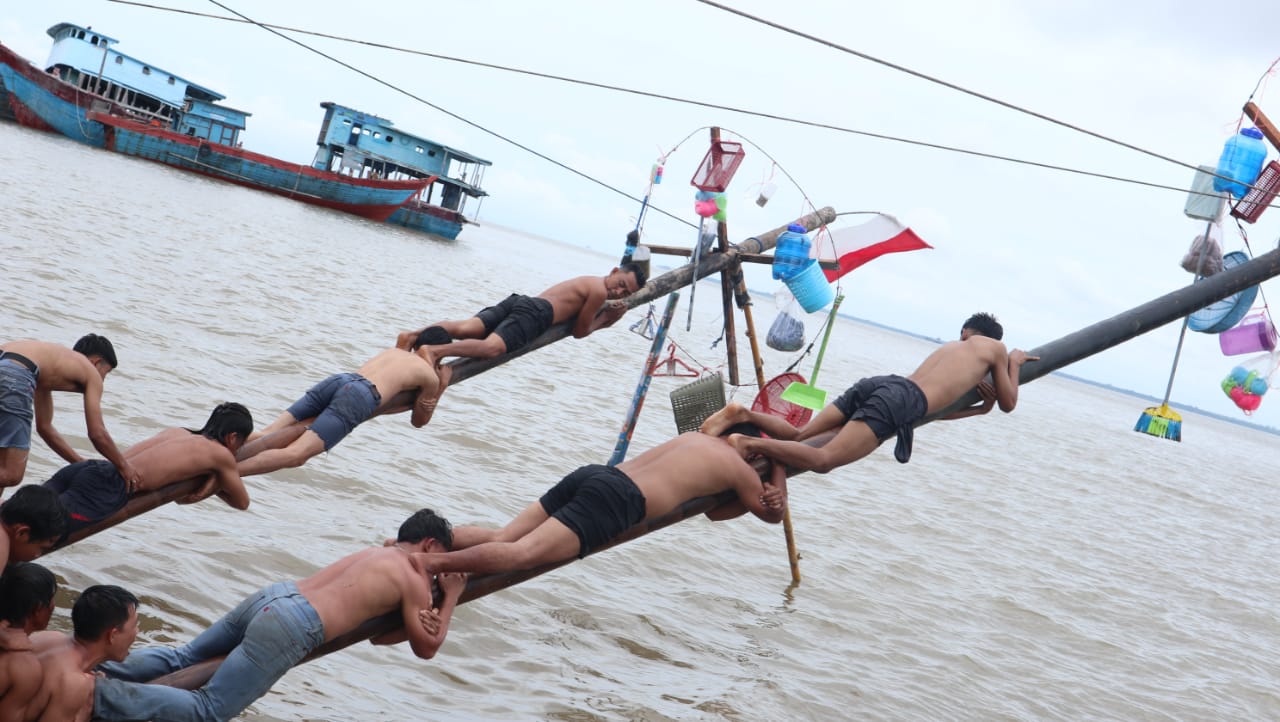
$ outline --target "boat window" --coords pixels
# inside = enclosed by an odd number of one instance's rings
[[[386,142],[391,143],[395,140],[394,139],[393,136],[387,134],[386,138]]]
[[[142,71],[143,75],[150,75],[151,73],[151,69],[147,66],[143,66]]]
[[[96,46],[98,45],[99,41],[99,40],[98,36],[93,36],[90,42],[91,45]]]
[[[118,64],[122,64],[123,60],[123,57],[119,55],[116,55],[115,59],[115,63]]]
[[[426,154],[430,157],[435,157],[437,153],[436,152],[435,150],[431,150]]]
[[[168,76],[168,81],[167,79],[168,84],[173,85],[175,84],[175,80],[174,76]]]
[[[371,134],[371,133],[367,128],[362,130],[363,134],[367,136]]]
[[[415,147],[415,152],[419,153],[423,153],[424,152],[424,148],[420,145]]]
[[[380,132],[375,131],[374,133],[373,131],[372,137],[376,139],[380,138],[381,136]]]
[[[81,39],[82,41],[85,37],[84,31],[80,31],[77,36],[77,39]]]
[[[347,125],[351,125],[351,120],[347,118],[343,118],[342,120],[343,124]]]

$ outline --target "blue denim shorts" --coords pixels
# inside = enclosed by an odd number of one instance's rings
[[[298,420],[315,418],[310,427],[322,440],[326,451],[331,449],[357,426],[371,416],[381,402],[381,397],[376,387],[361,375],[354,373],[343,373],[330,376],[307,391],[303,397],[289,407],[288,413]]]
[[[0,361],[0,448],[29,449],[34,415],[34,394],[36,386],[36,375],[26,367],[5,361]]]

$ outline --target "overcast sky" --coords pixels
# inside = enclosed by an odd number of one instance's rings
[[[89,26],[121,40],[116,49],[224,93],[228,104],[251,112],[245,147],[303,163],[313,156],[323,101],[333,101],[392,119],[399,128],[490,158],[480,219],[613,253],[633,224],[638,205],[475,127],[491,130],[636,196],[643,194],[651,163],[680,143],[653,198],[656,206],[696,224],[689,178],[705,152],[710,124],[747,143],[747,157],[730,189],[729,226],[734,241],[779,225],[814,207],[892,212],[936,249],[885,257],[844,277],[845,313],[929,336],[952,338],[969,312],[989,309],[1005,323],[1009,345],[1031,349],[1190,283],[1178,262],[1205,223],[1183,216],[1185,193],[1087,177],[304,36],[297,38],[475,124],[470,125],[254,27],[97,0],[8,4],[0,17],[0,40],[42,65],[50,47],[45,29],[61,20]],[[1192,171],[940,86],[690,0],[647,0],[627,3],[584,0],[348,3],[226,0],[228,6],[259,20],[430,52],[1185,188]],[[1215,9],[1200,1],[1051,2],[908,0],[892,3],[742,0],[733,6],[844,46],[1191,164],[1214,164],[1256,83],[1280,53],[1280,4]],[[1158,396],[1163,395],[1180,327],[1173,324],[1068,368],[1067,372]],[[1243,417],[1218,386],[1242,357],[1223,357],[1216,337],[1189,332],[1171,401]],[[655,244],[692,245],[694,229],[651,212],[644,239]],[[1280,210],[1272,210],[1248,231],[1256,255],[1276,247]],[[1280,86],[1265,83],[1254,100],[1280,122]],[[1280,428],[1280,390],[1252,418]],[[780,190],[763,210],[751,201],[771,172]],[[226,15],[211,2],[172,0],[170,7]],[[748,280],[760,291],[775,286],[763,267]],[[1233,224],[1227,224],[1226,249],[1245,249]],[[770,157],[799,184],[799,189],[771,167]],[[1280,300],[1280,282],[1262,288]]]

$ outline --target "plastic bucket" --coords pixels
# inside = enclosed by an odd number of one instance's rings
[[[1237,326],[1219,334],[1220,347],[1224,355],[1236,355],[1261,351],[1270,351],[1275,349],[1277,342],[1277,333],[1269,318],[1264,315],[1254,315],[1247,317]]]
[[[835,293],[818,263],[812,261],[798,273],[785,281],[788,287],[805,312],[811,313],[822,309],[834,299]]]

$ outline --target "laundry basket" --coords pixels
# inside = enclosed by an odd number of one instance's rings
[[[679,433],[698,430],[704,420],[726,406],[726,400],[722,376],[717,373],[706,376],[672,391],[670,395],[675,422]]]

